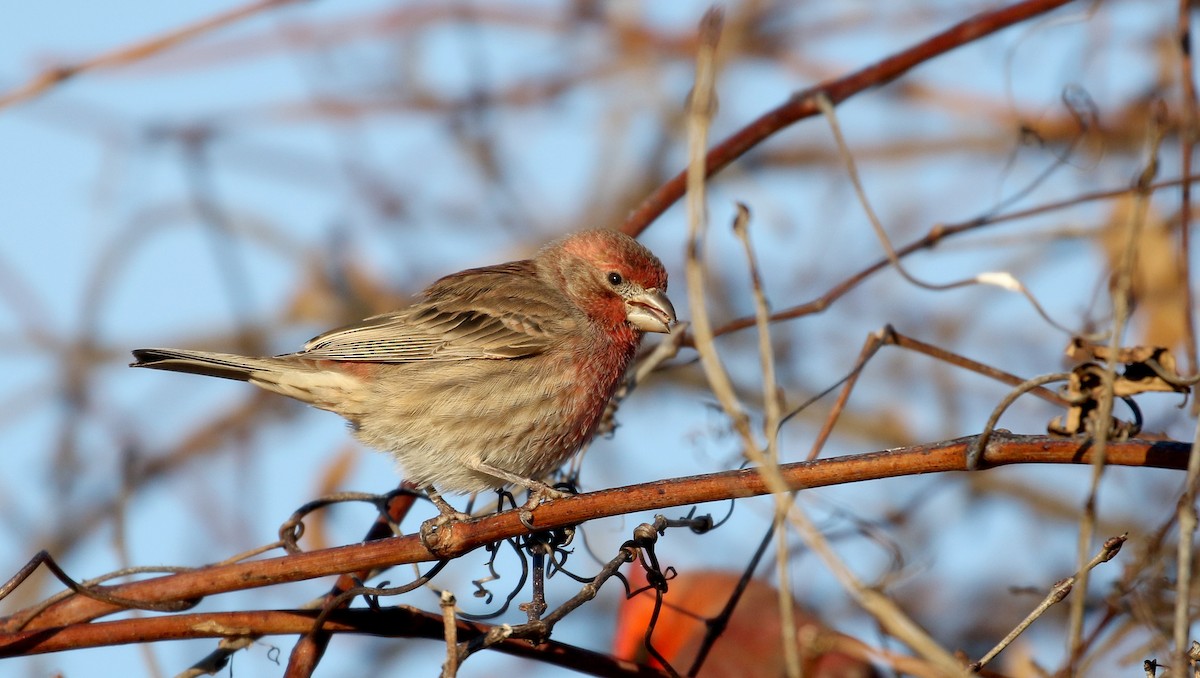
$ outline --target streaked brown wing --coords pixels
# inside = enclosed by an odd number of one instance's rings
[[[323,334],[309,341],[297,356],[333,360],[399,363],[416,361],[517,358],[541,353],[559,336],[573,328],[576,320],[561,310],[565,300],[554,290],[534,276],[532,262],[522,261],[468,271],[440,280],[424,291],[422,299],[407,309],[380,315]]]

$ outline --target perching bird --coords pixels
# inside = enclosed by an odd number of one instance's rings
[[[446,517],[462,517],[438,496],[437,490],[467,493],[517,484],[543,496],[549,489],[540,479],[561,465],[590,439],[646,332],[668,333],[676,315],[666,294],[667,276],[659,259],[637,241],[616,231],[592,230],[552,242],[530,259],[463,271],[442,278],[423,291],[411,306],[319,335],[298,352],[272,357],[248,357],[219,353],[170,349],[136,349],[134,366],[237,379],[341,415],[348,420],[357,438],[368,446],[394,454],[410,481],[425,489]]]

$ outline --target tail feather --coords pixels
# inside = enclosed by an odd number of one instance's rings
[[[320,367],[309,360],[299,360],[294,357],[250,357],[221,353],[172,349],[153,348],[133,350],[136,361],[130,366],[181,372],[248,382],[262,388],[341,415],[353,421],[363,413],[363,402],[368,393],[359,377],[348,371]]]
[[[129,366],[181,372],[235,380],[248,381],[255,372],[273,372],[283,366],[283,361],[276,358],[256,358],[222,353],[156,348],[132,350],[136,361]]]

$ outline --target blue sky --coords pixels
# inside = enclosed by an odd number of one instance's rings
[[[307,2],[258,16],[142,63],[84,74],[39,98],[0,110],[0,339],[8,349],[0,361],[0,448],[10,471],[0,481],[0,571],[11,572],[40,547],[59,546],[67,570],[82,579],[128,564],[200,565],[268,541],[293,509],[320,493],[336,462],[346,466],[337,488],[384,492],[398,479],[389,458],[360,449],[334,415],[279,402],[262,411],[263,423],[127,493],[121,468],[165,456],[220,415],[254,403],[248,385],[125,369],[132,347],[162,345],[281,352],[387,298],[396,304],[436,277],[463,268],[517,258],[564,231],[614,224],[685,157],[679,112],[691,85],[689,55],[666,38],[687,36],[705,7],[702,3],[613,4],[595,24],[571,24],[568,3],[511,3],[475,21],[419,21],[431,3]],[[838,111],[876,209],[902,243],[939,224],[984,214],[1050,167],[1062,144],[1020,144],[1019,127],[1062,121],[1064,88],[1086,90],[1107,126],[1154,85],[1173,9],[1125,1],[1089,16],[1076,6],[925,64],[899,84],[853,98]],[[830,152],[828,127],[811,119],[786,131],[712,184],[711,305],[719,320],[750,313],[747,278],[728,224],[734,200],[748,202],[768,293],[779,308],[809,300],[879,255],[839,163],[773,161],[765,151]],[[837,528],[839,506],[870,522],[923,497],[912,526],[893,533],[910,555],[897,588],[931,592],[914,612],[936,632],[955,632],[937,606],[962,603],[979,583],[962,574],[985,571],[998,587],[1048,584],[1073,569],[1073,522],[1040,523],[1039,513],[1002,492],[949,476],[901,479],[816,493],[809,507]],[[982,287],[937,294],[912,288],[884,272],[825,313],[776,327],[782,386],[793,404],[833,382],[850,367],[864,337],[885,324],[1024,375],[1058,370],[1067,336],[1040,321],[1021,297]],[[769,25],[789,47],[768,57],[741,59],[722,73],[716,140],[803,87],[868,63],[967,15],[955,2],[884,10],[864,1],[836,9],[780,10]],[[1110,218],[1111,204],[1093,204],[1009,226],[912,257],[909,270],[936,282],[996,269],[1019,275],[1056,318],[1075,328],[1105,322],[1103,255],[1084,235]],[[603,488],[737,466],[737,447],[686,354],[680,367],[638,392],[621,411],[618,435],[597,442],[583,464],[588,487]],[[1006,388],[886,349],[855,395],[853,420],[831,443],[839,455],[974,433]],[[184,5],[127,0],[119,3],[13,4],[0,27],[0,92],[20,85],[54,63],[84,59],[239,5],[224,2]],[[1126,183],[1144,163],[1143,143],[1085,146],[1019,204],[1025,206]],[[666,554],[679,565],[740,567],[767,504],[743,501],[730,528],[705,538],[673,534]],[[443,650],[436,643],[336,639],[320,675],[356,675],[377,660],[435,668]],[[14,675],[106,675],[115,665],[149,673],[137,648],[110,648],[5,662]],[[792,578],[805,600],[869,639],[872,627],[814,560],[799,552]],[[1171,474],[1114,472],[1104,489],[1113,527],[1135,523],[1144,497],[1169,495]],[[682,212],[677,205],[642,238],[668,265],[676,308],[685,309]],[[1088,482],[1085,468],[996,471],[999,478],[1080,502]],[[749,403],[760,403],[754,337],[744,331],[719,345]],[[295,606],[322,591],[321,582],[222,597],[207,609]],[[555,632],[558,639],[604,649],[616,594]],[[210,651],[212,642],[157,645],[151,651],[169,676]],[[861,537],[838,544],[870,579],[888,567],[884,549]],[[612,551],[643,516],[589,526],[588,542],[600,555]],[[1148,410],[1155,430],[1190,440],[1191,425],[1160,395]],[[815,412],[784,429],[785,456],[802,457],[818,424]],[[332,543],[356,542],[370,516],[336,511],[329,526]],[[1055,411],[1023,402],[1005,422],[1016,431],[1039,432]],[[237,655],[235,670],[246,676],[277,672],[265,645]],[[501,99],[522,83],[567,82],[562,93],[515,103]],[[928,156],[868,152],[892,144],[949,142],[951,150]],[[485,655],[468,661],[462,675],[495,675],[517,660]],[[438,583],[468,589],[481,569],[476,556]],[[1062,649],[1050,632],[1029,647],[1052,666]],[[653,32],[643,47],[613,28],[623,22]],[[69,369],[82,341],[92,348],[86,372]],[[1172,509],[1167,501],[1139,517],[1152,525]],[[1163,157],[1163,177],[1179,174],[1175,148]],[[1169,214],[1179,194],[1165,190],[1154,207]],[[404,601],[433,609],[434,594],[419,591]],[[31,597],[57,589],[41,580],[27,587]],[[482,93],[482,108],[447,105]]]

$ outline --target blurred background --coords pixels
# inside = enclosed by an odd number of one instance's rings
[[[127,369],[132,347],[169,346],[268,354],[292,351],[321,330],[399,306],[434,278],[464,268],[524,257],[555,236],[588,227],[616,227],[651,190],[685,167],[685,111],[703,2],[342,2],[279,3],[144,58],[118,59],[0,109],[0,580],[45,548],[78,580],[130,565],[202,566],[275,539],[278,527],[300,504],[337,489],[385,493],[400,481],[389,458],[358,446],[338,418],[238,383]],[[1114,0],[1070,5],[958,49],[839,106],[838,115],[872,204],[896,244],[908,243],[935,227],[1129,187],[1151,159],[1153,131],[1164,130],[1157,178],[1180,177],[1182,92],[1177,2]],[[946,646],[977,658],[1019,620],[1051,584],[1075,570],[1077,524],[1092,472],[1082,467],[1028,466],[982,473],[908,477],[801,493],[801,500],[862,579],[879,584]],[[754,313],[746,261],[729,228],[735,200],[746,203],[767,296],[776,310],[811,301],[882,256],[824,120],[814,117],[781,132],[715,177],[710,187],[709,308],[716,325]],[[783,397],[793,407],[845,376],[868,334],[885,326],[1026,378],[1063,369],[1069,334],[1049,324],[1018,294],[980,285],[934,293],[884,270],[819,313],[772,326]],[[721,140],[799,90],[863,67],[999,2],[728,2],[713,140]],[[1105,330],[1111,321],[1108,277],[1134,212],[1129,194],[983,227],[907,259],[911,272],[932,283],[998,270],[1018,276],[1058,324],[1076,331]],[[1101,486],[1097,542],[1128,529],[1131,546],[1092,576],[1087,676],[1134,675],[1144,658],[1166,658],[1174,532],[1159,546],[1149,538],[1174,513],[1181,473],[1111,468]],[[582,463],[583,490],[738,468],[741,450],[689,349],[623,403],[615,436],[596,441]],[[1008,387],[912,352],[885,347],[866,370],[824,455],[851,454],[978,433]],[[10,4],[0,25],[0,98],[60,66],[137,45],[246,4],[116,1]],[[1136,311],[1125,343],[1184,347],[1186,281],[1178,265],[1179,188],[1154,192],[1139,247]],[[679,570],[743,569],[770,519],[770,502],[760,499],[698,507],[729,521],[707,536],[673,530],[659,543],[659,558]],[[174,675],[208,653],[216,642],[197,640],[4,660],[4,675]],[[318,671],[323,676],[437,674],[445,647],[431,641],[337,637]],[[788,572],[759,568],[765,581],[787,576],[801,602],[835,627],[874,645],[891,646],[797,538]],[[1019,676],[1064,661],[1066,611],[1053,610],[1003,656],[1002,669]],[[613,586],[556,628],[554,639],[604,651],[611,645],[621,593]],[[689,316],[683,273],[686,220],[677,204],[640,237],[667,265],[675,307]],[[568,566],[590,576],[650,513],[588,523]],[[761,416],[762,379],[753,329],[725,334],[717,343],[742,397]],[[295,607],[326,590],[322,581],[212,597],[199,610]],[[1195,424],[1174,394],[1140,397],[1148,433],[1191,441]],[[366,506],[331,510],[304,544],[310,548],[357,542],[374,516]],[[784,461],[802,460],[833,401],[828,397],[789,420],[781,435]],[[279,675],[294,638],[267,638],[233,658],[236,675]],[[472,613],[496,608],[469,595],[486,568],[476,552],[437,579]],[[466,661],[460,675],[559,675],[560,669],[487,652]],[[1017,432],[1040,433],[1061,410],[1023,398],[1000,423]],[[41,572],[0,604],[4,615],[62,588]],[[420,590],[386,603],[437,609],[436,592]],[[514,583],[515,566],[500,559],[501,580],[487,585],[501,600]],[[579,589],[559,576],[548,589],[551,609]],[[420,504],[405,528],[434,513]],[[407,570],[385,574],[395,585],[412,577]],[[524,621],[515,608],[499,621]]]

